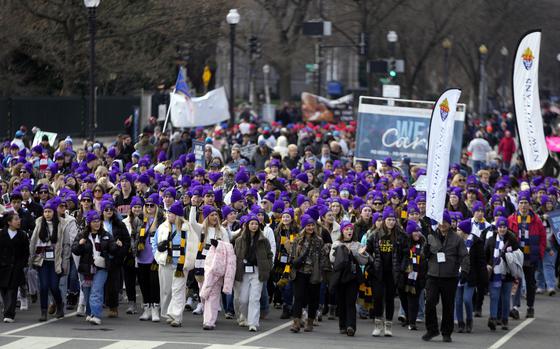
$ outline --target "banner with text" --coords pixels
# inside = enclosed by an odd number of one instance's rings
[[[539,94],[538,79],[538,70],[539,66],[541,31],[533,31],[524,36],[520,42],[516,51],[513,73],[513,94],[515,114],[519,133],[519,138],[527,170],[538,170],[543,167],[549,155],[545,139]]]
[[[447,188],[447,180],[449,168],[449,155],[454,138],[455,117],[457,108],[457,103],[461,94],[461,90],[457,89],[449,89],[440,96],[433,109],[430,123],[427,171],[426,175],[428,179],[426,195],[426,216],[442,224]]]
[[[302,108],[302,117],[304,122],[328,122],[332,123],[345,122],[353,121],[354,117],[352,105],[353,105],[353,95],[351,94],[332,100],[316,95],[304,91],[301,96]]]
[[[355,158],[363,160],[375,159],[380,160],[389,156],[399,161],[404,155],[409,157],[413,163],[427,163],[427,158],[429,126],[433,103],[420,101],[412,103],[413,107],[367,104],[369,98],[374,101],[381,101],[385,99],[374,97],[361,97],[358,112],[356,147]],[[450,154],[451,163],[459,162],[463,135],[463,128],[465,120],[465,113],[464,104],[459,104],[460,107],[456,114],[452,148]]]

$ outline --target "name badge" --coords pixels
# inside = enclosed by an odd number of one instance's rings
[[[445,254],[442,252],[438,252],[437,255],[437,262],[440,263],[444,263],[446,261]]]
[[[202,251],[202,255],[205,256],[208,254],[208,249],[206,248],[205,247]]]
[[[151,237],[150,238],[150,245],[153,245],[155,240],[155,236]]]
[[[180,257],[180,246],[178,245],[173,245],[172,248],[172,257]]]
[[[254,266],[250,266],[246,265],[245,268],[245,273],[254,273]]]
[[[417,258],[415,257],[412,258],[412,263],[415,264],[417,264]]]
[[[46,251],[45,254],[45,258],[48,259],[54,259],[54,251]]]
[[[288,256],[281,256],[280,258],[280,262],[283,263],[287,263],[288,261]]]
[[[408,279],[412,280],[416,280],[417,278],[417,272],[413,271],[411,271],[408,275]]]
[[[198,259],[196,260],[195,261],[195,268],[204,268],[204,265],[205,261],[203,260]]]

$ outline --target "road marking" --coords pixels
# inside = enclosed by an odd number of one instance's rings
[[[99,349],[150,349],[166,344],[166,342],[160,341],[149,341],[127,340],[119,340],[121,341],[107,345]]]
[[[113,342],[118,342],[120,339],[108,338],[100,338],[94,337],[96,338],[80,337],[46,337],[49,338],[58,338],[70,340],[83,341],[90,341]],[[159,344],[159,345],[164,344],[186,344],[191,345],[210,346],[215,343],[196,342],[174,341],[166,341]],[[16,335],[4,335],[0,334],[0,337],[17,338],[45,338],[43,337],[32,336]],[[158,341],[146,340],[142,340],[142,342],[156,342]]]
[[[44,349],[53,347],[65,343],[71,340],[67,338],[49,337],[26,337],[2,346],[0,348],[21,349]]]
[[[497,341],[491,346],[487,349],[498,349],[508,341],[516,334],[536,319],[532,318],[529,318],[524,321],[518,325],[512,330]]]
[[[12,335],[13,334],[38,327],[58,321],[62,320],[64,318],[56,319],[58,318],[54,318],[44,322],[38,322],[38,323],[22,327],[9,331],[1,333],[0,332],[0,336]],[[65,318],[72,317],[76,315],[77,313],[78,312],[74,312],[69,314],[65,315]]]
[[[246,339],[241,341],[234,344],[232,345],[237,346],[244,346],[244,345],[261,339],[267,336],[286,328],[292,324],[292,322],[288,322],[283,324],[264,332]]]

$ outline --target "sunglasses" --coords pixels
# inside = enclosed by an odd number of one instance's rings
[[[95,189],[94,192],[102,192],[102,190],[100,189]]]
[[[23,174],[28,173],[26,170],[20,170],[20,174]]]
[[[463,178],[458,180],[460,182],[465,182],[467,181]]]
[[[151,203],[147,203],[146,205],[145,203],[145,207],[150,208],[152,208],[156,206],[156,205]]]
[[[41,190],[43,191],[39,191],[39,194],[48,194],[48,191],[47,191]]]
[[[113,212],[113,209],[111,208],[106,208],[105,207],[104,212]]]
[[[81,199],[81,202],[91,202],[91,199],[87,198],[83,198],[85,199]]]
[[[373,205],[382,205],[382,203],[380,202],[374,202]]]

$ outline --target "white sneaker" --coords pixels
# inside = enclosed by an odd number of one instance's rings
[[[255,326],[250,326],[249,328],[249,332],[257,332],[257,327]]]
[[[374,329],[372,333],[372,336],[377,337],[381,336],[383,331],[384,326],[383,324],[383,320],[379,319],[375,319],[374,324]]]
[[[12,318],[9,318],[7,317],[3,319],[3,322],[6,323],[13,323],[16,321]]]
[[[185,309],[188,310],[192,310],[193,308],[193,299],[192,297],[188,297],[188,298],[185,305]]]
[[[541,288],[537,288],[536,290],[536,294],[542,294],[544,293],[544,289]]]
[[[159,322],[160,320],[160,308],[159,304],[153,304],[151,311],[152,322]]]
[[[102,323],[101,319],[96,317],[91,317],[90,322],[92,324],[97,325],[101,325]]]
[[[85,314],[86,310],[86,305],[84,304],[79,304],[77,308],[77,316],[79,317],[83,317],[87,314]]]
[[[139,318],[140,321],[147,321],[151,320],[151,315],[152,317],[151,310],[151,306],[148,304],[143,304],[143,312],[141,316]]]
[[[26,297],[21,297],[20,302],[20,309],[21,311],[25,311],[29,309],[28,306],[28,298]]]
[[[306,323],[307,317],[308,319],[308,314],[306,309],[303,309],[302,312],[301,321],[302,323]]]
[[[197,305],[196,309],[192,312],[195,315],[202,315],[203,313],[203,306],[202,302],[199,302]]]
[[[547,292],[549,296],[553,296],[557,293],[556,292],[554,288],[550,288],[546,290],[548,291]]]
[[[242,327],[247,327],[247,324],[245,319],[243,315],[244,314],[240,314],[238,319],[237,321],[239,326]]]
[[[87,321],[85,322],[90,322],[92,318],[93,317],[89,315],[87,316],[86,316],[85,320]]]
[[[384,333],[385,337],[392,337],[392,322],[390,321],[385,321],[384,326]]]

